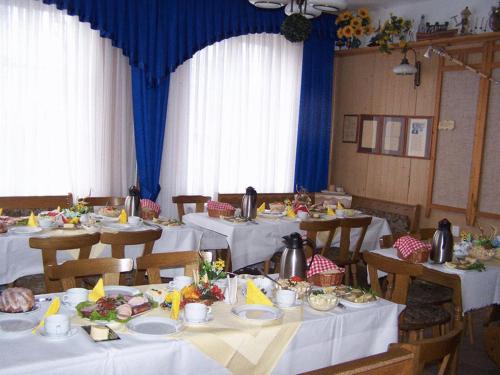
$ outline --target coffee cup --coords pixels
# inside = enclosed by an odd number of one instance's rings
[[[277,290],[276,297],[276,301],[279,306],[284,307],[288,307],[293,306],[296,300],[296,292],[292,290],[287,290],[279,289],[281,290]]]
[[[336,209],[335,213],[338,218],[344,218],[345,216],[345,210],[343,209]]]
[[[128,219],[128,223],[132,225],[137,225],[141,222],[141,218],[137,216],[129,216]]]
[[[302,220],[304,220],[308,218],[309,216],[309,214],[305,211],[298,211],[297,213],[297,217]]]
[[[89,292],[87,289],[81,288],[71,288],[66,291],[62,298],[63,303],[68,305],[72,307],[76,307],[79,303],[87,301]]]
[[[184,308],[184,312],[186,321],[193,323],[199,323],[207,321],[207,317],[211,310],[209,307],[202,303],[187,303]]]
[[[70,329],[70,321],[67,315],[60,314],[56,314],[50,316],[46,318],[44,323],[45,331],[48,336],[62,336],[67,335]]]
[[[180,290],[185,287],[192,284],[193,282],[193,278],[188,276],[175,276],[172,284],[174,288]]]

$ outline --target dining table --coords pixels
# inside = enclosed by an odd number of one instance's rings
[[[111,326],[120,339],[112,341],[96,342],[80,327],[97,323],[79,316],[76,311],[62,304],[58,313],[69,316],[75,332],[73,336],[55,340],[42,334],[29,332],[12,337],[0,331],[0,375],[22,375],[34,372],[39,375],[70,374],[115,374],[126,375],[170,373],[195,374],[290,374],[308,371],[386,351],[389,344],[398,341],[398,315],[403,307],[383,299],[362,307],[336,307],[329,311],[318,311],[311,308],[305,301],[294,307],[280,310],[283,314],[281,318],[257,323],[233,314],[233,309],[246,304],[240,289],[235,305],[219,301],[211,305],[213,318],[204,324],[181,323],[179,331],[169,335],[139,334],[124,323],[116,323]],[[39,310],[22,315],[37,323],[46,311],[50,303],[47,298],[61,297],[63,293],[36,296],[41,299]],[[157,307],[141,315],[140,319],[160,317],[170,317],[170,309]],[[167,288],[167,284],[137,286],[140,292],[155,289]],[[13,314],[0,314],[0,320],[12,318]]]
[[[237,223],[221,218],[211,217],[206,213],[189,213],[183,217],[183,222],[222,234],[226,237],[231,254],[231,261],[232,269],[235,270],[267,260],[278,250],[283,247],[283,237],[294,232],[300,232],[300,219],[291,219],[287,217],[275,218],[264,218],[259,216],[250,222]],[[367,230],[361,249],[380,249],[379,240],[382,236],[392,234],[387,220],[373,215],[372,221]],[[351,244],[354,245],[361,231],[358,227],[351,231]],[[332,246],[340,246],[340,231],[336,232],[332,242]]]
[[[462,314],[478,309],[496,304],[500,304],[500,260],[494,258],[487,261],[481,261],[485,266],[485,270],[481,272],[474,270],[461,270],[449,267],[445,264],[439,264],[429,261],[422,263],[424,267],[424,272],[421,278],[436,283],[441,283],[445,286],[457,288],[460,295],[459,301],[461,302],[460,310]],[[396,248],[387,248],[385,249],[377,249],[373,252],[394,259],[398,259]],[[446,282],[449,278],[457,275],[461,282],[455,284]],[[440,276],[436,277],[436,271]]]
[[[11,231],[0,235],[0,285],[12,283],[20,277],[39,274],[43,273],[42,253],[41,249],[34,249],[29,247],[29,237],[39,237],[70,236],[101,231],[116,231],[116,229],[103,226],[90,226],[85,228],[75,229],[45,229],[39,228],[39,232],[28,234],[17,234]],[[201,230],[184,225],[171,226],[147,224],[136,226],[125,226],[119,231],[138,231],[162,228],[162,236],[154,243],[153,253],[164,252],[199,250],[203,235]],[[99,243],[93,246],[90,257],[111,257],[111,246]],[[143,245],[131,245],[125,247],[125,257],[135,259],[142,255]],[[65,261],[77,259],[78,251],[57,251],[57,260],[60,264]],[[174,277],[183,273],[182,269],[162,271],[162,276]]]

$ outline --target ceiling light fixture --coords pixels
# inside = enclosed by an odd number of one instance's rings
[[[316,9],[324,12],[335,13],[340,11],[346,8],[347,6],[346,1],[344,0],[309,0],[309,3]]]
[[[409,49],[414,52],[415,60],[415,65],[411,65],[408,60],[406,51],[405,50],[403,58],[399,66],[393,67],[393,72],[397,75],[404,75],[402,76],[410,75],[414,75],[414,88],[420,86],[421,67],[421,63],[417,59],[416,53],[414,49]]]
[[[283,7],[290,1],[286,0],[249,0],[250,3],[257,7],[265,9],[277,9]]]
[[[257,7],[265,9],[275,9],[280,8],[286,5],[285,12],[287,16],[298,13],[309,19],[319,16],[322,11],[330,13],[335,13],[347,8],[346,0],[249,0],[250,3]]]

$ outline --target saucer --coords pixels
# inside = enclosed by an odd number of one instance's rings
[[[213,320],[213,314],[209,313],[211,314],[207,314],[207,316],[205,320],[200,322],[191,322],[186,319],[184,313],[183,316],[183,321],[185,325],[190,326],[201,326],[207,324],[208,322]]]
[[[297,300],[291,305],[284,305],[280,304],[274,299],[273,301],[276,307],[280,308],[281,309],[290,309],[298,307],[302,305],[302,301],[301,300]]]
[[[70,338],[74,336],[79,333],[79,327],[72,327],[65,335],[55,336],[48,335],[45,330],[45,327],[42,327],[39,331],[40,336],[41,336],[46,339],[52,341],[62,341]]]

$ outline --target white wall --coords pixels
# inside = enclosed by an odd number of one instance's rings
[[[428,0],[389,6],[385,7],[381,7],[372,11],[372,19],[375,27],[377,26],[379,19],[382,23],[390,17],[390,13],[408,19],[413,19],[415,27],[418,27],[421,14],[425,15],[426,21],[432,24],[436,22],[442,23],[448,21],[453,28],[454,22],[450,18],[456,15],[460,15],[460,13],[467,5],[472,13],[472,25],[475,26],[475,19],[479,19],[479,27],[483,16],[486,22],[490,14],[492,6],[497,5],[499,0]],[[491,31],[488,26],[487,31]]]

